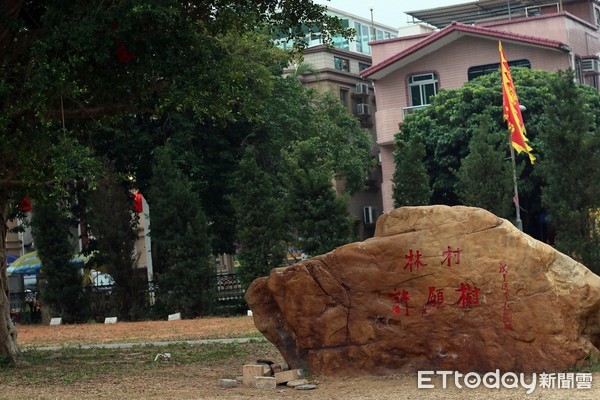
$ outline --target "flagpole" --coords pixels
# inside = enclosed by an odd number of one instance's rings
[[[525,136],[525,129],[523,121],[522,113],[526,108],[519,103],[512,79],[509,66],[502,48],[501,40],[499,41],[500,61],[500,68],[502,84],[503,106],[503,118],[507,121],[509,134],[509,145],[513,170],[514,192],[514,200],[516,211],[516,225],[519,230],[523,232],[523,225],[520,216],[520,210],[515,155],[515,151],[527,153],[532,164],[534,163],[535,158],[531,153],[531,148],[527,143],[527,139]]]
[[[514,202],[516,210],[516,225],[519,230],[523,232],[523,226],[522,221],[520,217],[520,210],[519,199],[517,179],[516,166],[515,156],[513,146],[509,141],[509,146],[511,155],[511,159],[513,171],[514,191]]]

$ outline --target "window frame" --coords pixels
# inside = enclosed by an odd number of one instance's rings
[[[339,71],[346,72],[350,72],[350,59],[345,58],[337,56],[334,56],[334,68]],[[347,69],[344,69],[344,65],[346,65]]]
[[[467,73],[467,80],[470,81],[477,78],[477,77],[486,75],[492,73],[499,73],[500,69],[500,63],[493,63],[487,64],[473,66],[468,68]],[[531,69],[531,62],[527,59],[519,59],[507,62],[510,68],[515,67],[522,67],[526,68]]]
[[[425,72],[423,73],[417,73],[409,75],[407,80],[409,100],[409,106],[413,107],[429,105],[431,97],[437,95],[439,88],[439,79],[436,72]],[[413,88],[418,88],[419,98],[419,104],[415,103]],[[432,94],[427,91],[427,87],[432,87],[434,93]]]

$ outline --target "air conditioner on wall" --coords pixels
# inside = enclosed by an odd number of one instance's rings
[[[591,58],[589,59],[583,59],[582,62],[582,66],[583,72],[593,72],[600,73],[600,64],[598,60],[598,59]]]
[[[369,86],[366,84],[362,83],[358,83],[357,85],[356,83],[355,92],[358,94],[369,94]]]
[[[366,206],[364,207],[363,208],[363,220],[366,225],[371,225],[375,223],[377,218],[377,209],[371,206]]]
[[[370,108],[369,104],[363,103],[359,103],[361,104],[357,104],[357,114],[360,115],[370,115]]]

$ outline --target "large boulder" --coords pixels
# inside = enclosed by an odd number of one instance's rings
[[[317,374],[334,375],[383,374],[423,370],[500,371],[522,372],[564,370],[584,362],[591,355],[600,355],[600,278],[569,257],[519,231],[509,222],[481,209],[466,207],[431,206],[427,207],[404,207],[385,214],[378,219],[375,238],[341,247],[329,253],[283,268],[273,269],[269,276],[255,280],[246,295],[256,326],[278,349],[291,367],[308,369]]]

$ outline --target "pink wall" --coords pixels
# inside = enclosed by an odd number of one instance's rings
[[[503,23],[484,24],[487,27],[507,32],[524,34],[556,40],[568,44],[576,55],[590,55],[600,53],[600,36],[594,25],[590,25],[575,17],[562,14],[555,14],[552,16],[542,18],[520,19],[515,22],[507,21]]]
[[[430,34],[420,34],[418,35],[414,35],[392,39],[382,42],[373,42],[371,45],[371,52],[373,65],[381,62],[388,58],[393,56],[427,38]]]

